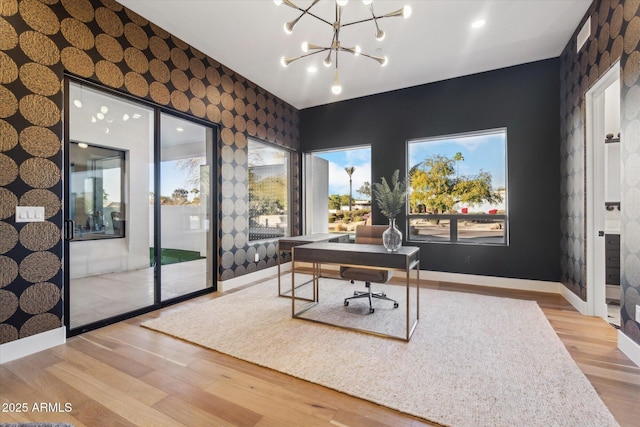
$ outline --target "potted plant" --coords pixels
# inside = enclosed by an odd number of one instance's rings
[[[388,218],[389,223],[389,227],[383,234],[383,243],[386,249],[391,252],[395,252],[402,244],[402,233],[395,227],[395,218],[400,212],[406,200],[407,189],[406,188],[406,183],[399,179],[399,170],[396,169],[391,178],[391,185],[387,181],[385,177],[381,177],[381,183],[372,183],[372,192],[379,208],[382,214]]]

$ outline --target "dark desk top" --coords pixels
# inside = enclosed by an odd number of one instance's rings
[[[278,239],[279,250],[290,250],[292,247],[317,242],[322,242],[333,241],[337,242],[346,240],[348,243],[349,235],[347,234],[325,233],[317,233],[315,234],[285,237]]]
[[[301,245],[294,248],[294,260],[304,262],[350,265],[357,265],[391,269],[406,270],[412,268],[419,259],[420,247],[408,246],[401,246],[397,252],[389,252],[382,245],[362,244],[353,244],[322,242]]]

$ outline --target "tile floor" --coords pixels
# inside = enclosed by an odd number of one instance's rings
[[[72,279],[70,285],[70,324],[72,329],[80,326],[151,305],[154,299],[154,276],[152,267],[138,270],[106,274],[76,279]],[[162,280],[161,297],[163,301],[205,288],[207,275],[206,270],[206,259],[198,260],[162,266]]]

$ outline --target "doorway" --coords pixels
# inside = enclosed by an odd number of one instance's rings
[[[619,327],[620,303],[620,184],[621,177],[620,150],[620,67],[617,61],[592,87],[585,95],[586,109],[586,149],[587,161],[586,174],[587,178],[586,199],[587,214],[586,219],[586,243],[587,253],[586,268],[587,314],[604,318],[614,326]]]
[[[68,335],[74,335],[160,307],[165,304],[215,290],[213,261],[214,255],[211,221],[213,205],[211,201],[212,173],[215,128],[186,118],[174,116],[152,105],[137,101],[84,82],[68,78],[66,83],[64,219],[64,244],[65,322]]]

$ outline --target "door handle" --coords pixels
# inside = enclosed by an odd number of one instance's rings
[[[602,237],[605,236],[605,232],[603,231],[598,231],[598,236]]]
[[[64,221],[65,225],[64,230],[64,238],[67,240],[73,240],[75,237],[75,222],[72,220],[68,219]]]

